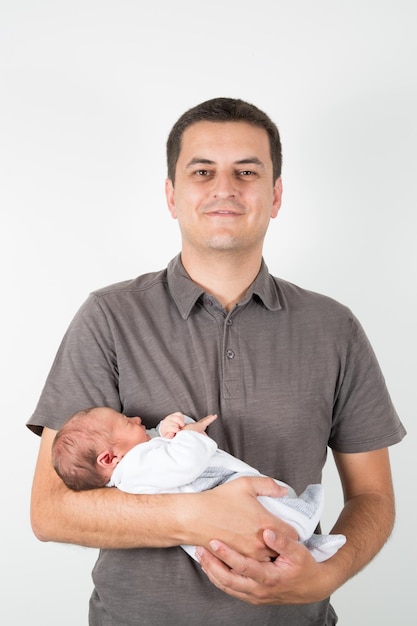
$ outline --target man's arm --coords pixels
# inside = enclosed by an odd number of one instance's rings
[[[241,552],[262,559],[274,553],[264,545],[262,538],[262,528],[272,527],[277,531],[294,533],[286,524],[279,524],[257,501],[257,495],[283,495],[283,491],[272,479],[258,478],[243,478],[204,493],[170,495],[134,495],[124,493],[117,489],[105,488],[83,492],[75,492],[67,489],[56,473],[51,462],[51,447],[56,431],[45,428],[42,435],[39,454],[32,487],[31,517],[34,533],[41,541],[52,541],[111,549],[145,547],[168,547],[181,544],[206,545],[212,537],[220,537]]]
[[[339,584],[342,584],[358,572],[373,559],[383,546],[391,534],[395,519],[395,501],[391,473],[388,448],[372,452],[353,454],[334,453],[335,462],[340,476],[344,494],[345,505],[332,531],[337,533],[341,527],[346,532],[348,546],[340,556],[341,563],[340,568],[344,574]]]
[[[394,500],[388,449],[358,454],[334,454],[344,493],[345,505],[331,533],[343,533],[347,538],[346,544],[328,561],[317,564],[304,546],[286,537],[266,530],[264,534],[265,543],[281,555],[272,563],[260,563],[236,553],[223,543],[216,540],[209,545],[215,556],[207,550],[198,550],[197,554],[204,570],[214,584],[231,595],[252,604],[300,604],[314,602],[326,598],[351,577],[357,573],[378,553],[391,533],[395,515]]]

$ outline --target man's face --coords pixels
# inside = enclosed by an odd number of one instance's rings
[[[176,168],[175,187],[169,179],[166,183],[166,193],[169,209],[173,218],[178,219],[182,235],[183,252],[193,250],[205,253],[211,250],[243,253],[248,253],[252,250],[261,251],[264,237],[271,218],[276,217],[280,208],[282,191],[281,179],[273,182],[273,170],[268,136],[265,130],[243,122],[222,122],[197,122],[186,129],[182,138],[182,145]]]

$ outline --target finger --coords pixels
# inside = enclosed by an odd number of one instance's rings
[[[258,603],[259,599],[256,598],[256,592],[259,587],[259,581],[256,579],[262,579],[266,572],[260,569],[261,565],[259,563],[235,553],[224,544],[217,541],[210,542],[210,547],[214,552],[214,554],[202,548],[198,548],[196,555],[201,565],[204,572],[212,583],[224,592],[235,597],[247,602],[254,603]],[[236,569],[231,567],[230,563],[235,563]],[[270,567],[272,564],[263,563],[262,565]]]
[[[253,578],[260,570],[258,561],[245,556],[235,551],[219,540],[210,540],[209,545],[210,549],[215,556],[228,566],[232,570],[241,576]]]
[[[273,550],[279,555],[278,559],[282,562],[284,561],[293,563],[297,563],[300,559],[304,557],[305,547],[300,545],[298,541],[292,539],[287,535],[280,533],[276,533],[270,529],[265,529],[263,532],[263,537],[265,544]]]
[[[171,435],[170,438],[174,437],[178,433],[184,428],[185,424],[184,418],[182,414],[178,412],[169,415],[162,421],[161,425],[162,429],[172,434]]]
[[[198,423],[204,427],[205,428],[206,428],[213,422],[217,419],[217,415],[216,414],[212,414],[200,419]]]
[[[172,414],[171,414],[170,418],[174,424],[175,423],[180,428],[181,428],[185,425],[185,421],[184,416],[181,412],[176,412]]]
[[[237,590],[239,586],[238,579],[243,578],[244,574],[237,570],[236,571],[226,562],[233,563],[232,550],[225,545],[218,541],[211,541],[209,550],[199,547],[196,552],[197,557],[203,570],[212,582],[223,589],[223,590],[233,588]],[[242,562],[239,565],[244,572],[245,569]]]
[[[288,489],[276,483],[272,478],[264,477],[250,477],[251,484],[253,489],[256,496],[262,496],[281,497],[287,493]]]
[[[170,431],[164,435],[163,436],[168,439],[173,439],[176,433],[171,430],[172,431]]]

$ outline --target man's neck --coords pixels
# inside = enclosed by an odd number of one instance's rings
[[[261,266],[262,254],[250,255],[239,255],[216,251],[200,255],[183,250],[181,256],[182,263],[193,281],[202,287],[206,293],[213,295],[221,304],[226,311],[230,311],[242,298],[258,274]]]

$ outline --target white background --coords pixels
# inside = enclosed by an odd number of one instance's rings
[[[0,622],[8,625],[71,626],[85,624],[94,550],[37,542],[29,525],[29,494],[39,441],[24,426],[34,408],[61,337],[74,313],[92,289],[163,267],[179,249],[178,225],[169,217],[164,200],[165,140],[172,125],[184,110],[207,98],[226,96],[246,98],[266,111],[280,127],[284,150],[284,199],[279,219],[272,222],[264,254],[271,272],[310,289],[327,294],[349,305],[361,320],[380,360],[393,400],[409,434],[405,441],[391,450],[399,516],[394,535],[377,560],[332,597],[343,626],[411,624],[415,613],[415,501],[416,283],[416,110],[417,12],[414,0],[246,0],[198,2],[191,0],[141,2],[132,0],[0,0],[0,188],[2,451],[1,567],[3,574]],[[325,526],[327,530],[342,501],[331,463],[325,477],[327,498]]]

